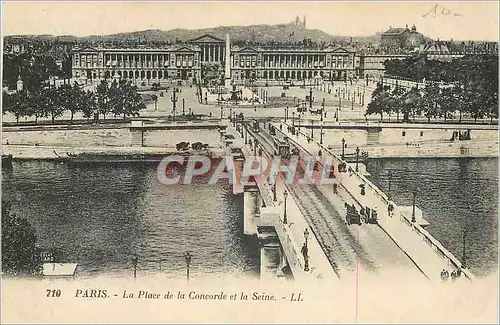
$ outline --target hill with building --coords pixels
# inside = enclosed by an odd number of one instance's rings
[[[306,20],[305,16],[301,21],[298,17],[293,21],[288,23],[273,25],[227,26],[220,26],[212,28],[196,29],[175,29],[166,31],[157,29],[105,35],[94,35],[82,37],[77,37],[69,35],[62,36],[44,35],[27,35],[5,36],[6,42],[11,38],[23,38],[31,40],[84,43],[140,44],[161,43],[182,43],[206,34],[221,38],[225,38],[225,34],[229,33],[234,43],[256,43],[263,44],[276,42],[279,43],[293,43],[302,42],[305,40],[315,43],[380,43],[380,34],[363,37],[354,37],[339,35],[331,35],[319,29],[308,29],[306,26]]]

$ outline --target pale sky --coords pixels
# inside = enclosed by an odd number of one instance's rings
[[[353,36],[367,36],[391,27],[402,27],[416,25],[418,31],[435,39],[450,40],[480,40],[499,41],[499,2],[415,2],[312,2],[308,0],[300,2],[207,2],[118,2],[4,2],[2,9],[2,26],[4,35],[23,34],[44,34],[81,36],[118,33],[150,29],[167,30],[177,28],[206,28],[227,25],[273,24],[284,23],[294,20],[297,15],[307,17],[307,28],[320,29],[332,35]]]

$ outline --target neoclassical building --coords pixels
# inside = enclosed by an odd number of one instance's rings
[[[430,59],[450,59],[468,54],[481,54],[490,53],[498,55],[498,45],[491,43],[480,44],[470,43],[454,44],[450,41],[446,47],[438,41],[422,44],[423,37],[413,28],[391,29],[382,35],[382,45],[387,49],[397,47],[397,51],[382,50],[377,53],[360,51],[339,47],[316,48],[299,46],[291,47],[230,46],[229,70],[232,82],[238,84],[258,80],[300,81],[320,77],[327,80],[342,79],[355,76],[362,77],[383,75],[385,70],[384,61],[395,59],[403,59],[411,55],[423,55]],[[205,66],[217,67],[215,76],[223,76],[226,65],[226,40],[209,35],[202,35],[182,45],[159,48],[74,48],[72,52],[72,74],[74,78],[100,79],[105,78],[124,78],[136,81],[187,80],[202,80]],[[412,51],[405,51],[400,47],[406,47]]]
[[[77,47],[72,50],[72,78],[103,79],[120,77],[125,79],[144,80],[181,79],[185,80],[199,77],[201,70],[200,56],[201,54],[199,47],[192,45],[184,46],[146,49],[140,48],[135,49],[123,48],[93,48],[89,47],[81,49]]]
[[[190,41],[187,45],[158,48],[90,48],[74,48],[72,52],[72,73],[74,78],[100,79],[105,78],[122,78],[136,80],[163,80],[168,79],[197,80],[201,79],[202,65],[208,65],[217,64],[223,68],[226,60],[224,40],[210,35],[204,35]],[[232,82],[239,83],[246,80],[302,80],[320,76],[326,79],[333,79],[349,77],[359,73],[360,60],[354,51],[341,48],[328,48],[322,49],[295,47],[279,48],[245,47],[231,46],[230,68]]]
[[[251,47],[237,48],[231,48],[231,76],[234,81],[249,79],[252,80],[301,80],[314,78],[316,76],[320,76],[325,79],[336,79],[353,76],[356,74],[359,67],[359,58],[355,57],[355,52],[340,48],[315,49],[301,48],[257,48]]]

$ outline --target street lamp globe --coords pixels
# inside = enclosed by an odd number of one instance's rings
[[[192,256],[191,256],[190,252],[187,252],[185,255],[185,260],[188,267],[190,265]]]

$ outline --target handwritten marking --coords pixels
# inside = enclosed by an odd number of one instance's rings
[[[431,16],[429,17],[435,18],[439,16],[462,16],[462,14],[453,12],[447,8],[445,7],[439,6],[439,4],[435,4],[431,9],[431,10],[424,14],[422,17],[426,17]]]

